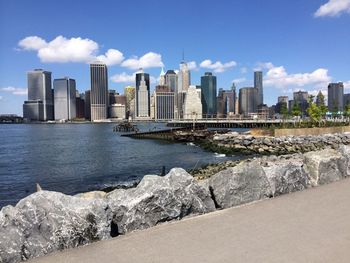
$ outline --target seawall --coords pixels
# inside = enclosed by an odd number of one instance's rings
[[[336,149],[329,148],[319,151],[314,151],[303,154],[293,154],[281,156],[268,156],[250,159],[223,170],[204,180],[197,180],[181,168],[174,168],[165,176],[146,175],[136,188],[128,189],[117,189],[107,194],[103,192],[91,192],[74,196],[65,195],[61,193],[49,191],[39,191],[23,199],[15,206],[6,206],[0,210],[0,262],[17,262],[51,253],[56,251],[79,246],[148,228],[168,221],[179,220],[185,217],[208,213],[220,209],[228,208],[255,201],[269,198],[337,181],[350,176],[350,146],[341,145]]]

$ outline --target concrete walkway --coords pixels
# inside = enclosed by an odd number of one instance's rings
[[[342,181],[296,193],[236,208],[224,210],[201,216],[161,225],[147,230],[136,232],[120,237],[79,248],[56,253],[50,256],[36,259],[30,262],[72,262],[76,263],[103,262],[138,262],[142,263],[153,262],[273,262],[350,262],[350,178]]]

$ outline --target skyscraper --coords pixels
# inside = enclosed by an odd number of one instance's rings
[[[307,109],[309,105],[308,101],[309,95],[307,91],[302,91],[300,90],[296,92],[293,92],[293,101],[291,105],[292,106],[295,104],[297,104],[299,107],[303,115],[307,115]],[[290,107],[289,107],[290,109],[292,108]]]
[[[126,118],[133,117],[133,115],[135,111],[134,107],[131,107],[131,101],[134,100],[135,96],[135,87],[129,86],[128,86],[124,88],[124,93],[126,97]]]
[[[55,79],[53,83],[54,89],[54,102],[55,120],[71,120],[76,118],[76,84],[75,80],[67,77],[59,79]]]
[[[190,85],[191,79],[190,71],[188,70],[188,66],[186,62],[184,61],[183,60],[180,64],[180,69],[178,75],[178,90],[179,92],[183,91],[187,91]]]
[[[174,119],[175,100],[175,96],[174,92],[171,92],[170,88],[167,86],[159,86],[161,85],[157,86],[154,93],[155,115],[155,119],[158,120],[169,120]]]
[[[108,88],[108,76],[107,67],[104,63],[97,62],[90,65],[91,89],[90,99],[91,105],[91,121],[102,120],[107,119],[108,115],[108,103],[109,99]]]
[[[186,94],[184,104],[184,119],[201,119],[202,117],[202,110],[201,93],[201,89],[197,89],[196,86],[191,85],[187,91]]]
[[[161,72],[159,78],[159,84],[160,86],[164,86],[165,84],[165,73],[163,68],[162,66]]]
[[[90,90],[86,90],[85,93],[85,119],[90,120],[91,120],[91,103],[90,99],[91,95],[91,91]]]
[[[217,112],[217,100],[216,95],[217,93],[216,76],[213,76],[211,72],[206,72],[204,76],[201,77],[201,98],[203,110],[203,117],[207,117],[211,118],[216,116]]]
[[[257,104],[259,105],[263,104],[263,76],[262,71],[255,71],[254,74],[254,89],[255,87],[258,91],[258,99]]]
[[[339,83],[330,83],[328,86],[328,107],[329,111],[343,111],[344,109],[344,103],[343,99],[344,93],[344,86],[342,82],[337,82]]]
[[[253,113],[257,113],[258,99],[258,89],[256,88],[251,87],[247,87],[245,88],[241,88],[239,91],[239,113],[247,117],[248,116]]]
[[[51,86],[51,72],[40,69],[35,69],[34,71],[30,71],[27,75],[28,81],[28,100],[24,102],[23,109],[23,115],[25,119],[31,120],[42,121],[53,120],[53,96]]]
[[[165,86],[166,84],[169,88],[170,86],[171,91],[177,93],[178,91],[178,77],[174,70],[167,70],[166,74],[165,75]]]
[[[136,78],[135,109],[135,117],[138,118],[150,118],[150,81],[149,74],[145,73],[141,70],[142,71],[136,74]]]

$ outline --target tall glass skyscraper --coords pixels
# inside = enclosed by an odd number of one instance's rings
[[[203,116],[204,118],[208,117],[209,118],[216,117],[217,111],[217,87],[216,76],[213,76],[211,72],[206,72],[204,76],[201,77],[201,98],[203,110]]]
[[[109,97],[108,90],[108,77],[107,66],[102,63],[97,62],[90,65],[91,89],[90,97],[91,107],[91,121],[102,120],[107,119],[108,115],[108,101]]]
[[[338,82],[340,83],[330,83],[328,86],[328,107],[329,111],[343,111],[344,109],[343,96],[344,98],[344,86],[342,82]]]
[[[135,107],[135,117],[138,118],[149,118],[150,116],[150,79],[149,74],[143,72],[143,69],[142,71],[136,74],[136,83],[135,102],[136,100]]]
[[[71,120],[76,118],[76,84],[75,80],[66,77],[61,79],[55,79],[53,83],[54,89],[54,102],[55,120]]]
[[[28,100],[24,102],[23,109],[23,117],[29,120],[42,121],[53,120],[53,97],[51,85],[51,72],[40,69],[35,69],[34,71],[30,71],[27,75],[28,81]]]
[[[257,88],[249,87],[245,88],[241,88],[239,91],[239,113],[245,116],[246,117],[253,113],[257,113],[257,109],[259,97],[258,98],[259,93]]]
[[[255,71],[254,74],[254,89],[255,87],[258,91],[258,99],[257,104],[260,105],[264,104],[263,95],[263,76],[262,71]]]

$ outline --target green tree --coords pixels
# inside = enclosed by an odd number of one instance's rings
[[[323,117],[325,116],[328,110],[327,106],[325,104],[325,100],[324,96],[321,91],[320,91],[317,96],[317,105],[320,109]]]
[[[294,101],[291,111],[292,116],[296,117],[301,116],[301,109],[299,104],[295,102]]]
[[[320,108],[314,101],[314,96],[310,96],[309,99],[309,105],[307,109],[307,112],[313,124],[314,123],[318,123],[319,127],[321,123],[322,113],[322,112]]]
[[[344,109],[343,115],[346,117],[350,117],[350,104],[349,103],[347,104],[346,105]]]
[[[334,99],[333,101],[333,108],[331,109],[332,111],[332,115],[333,117],[337,117],[338,115],[338,111],[339,111],[337,103]]]

